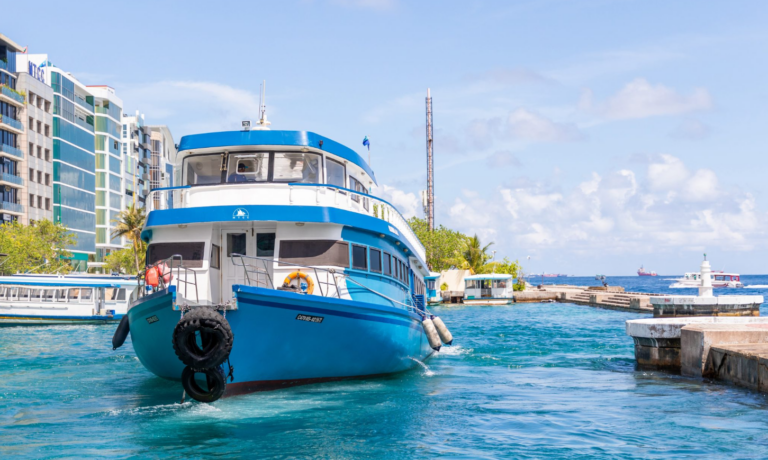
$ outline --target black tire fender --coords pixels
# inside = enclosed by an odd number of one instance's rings
[[[226,377],[221,367],[205,369],[194,369],[188,366],[183,370],[181,378],[183,387],[187,395],[199,402],[208,403],[214,402],[222,397],[226,390]],[[195,377],[196,373],[204,373],[208,389],[204,390],[198,383]]]
[[[177,324],[173,333],[173,348],[180,360],[186,365],[196,369],[204,369],[213,368],[220,365],[227,360],[232,349],[234,337],[228,321],[220,314],[212,309],[200,307],[190,310]],[[200,337],[202,346],[198,345],[198,332]]]
[[[113,350],[115,350],[123,345],[127,337],[130,330],[129,319],[128,315],[125,314],[116,329],[112,339]]]

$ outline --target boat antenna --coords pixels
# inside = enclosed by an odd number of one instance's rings
[[[255,129],[260,130],[268,130],[271,123],[267,120],[266,105],[266,99],[265,95],[266,85],[265,80],[263,80],[261,85],[260,96],[260,116],[259,120],[258,125]]]

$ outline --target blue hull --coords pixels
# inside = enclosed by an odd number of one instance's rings
[[[375,376],[404,371],[418,365],[412,358],[424,361],[432,352],[422,328],[419,316],[401,309],[361,302],[320,297],[247,286],[234,286],[238,308],[225,314],[234,334],[234,345],[229,359],[235,369],[233,382],[227,384],[227,395],[326,381]],[[173,290],[153,294],[134,304],[128,314],[133,345],[140,360],[152,372],[165,379],[179,380],[184,366],[175,355],[172,345],[173,330],[180,317],[180,311],[172,309],[176,299]]]

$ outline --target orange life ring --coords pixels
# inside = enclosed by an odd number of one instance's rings
[[[158,271],[158,276],[162,276],[163,282],[166,286],[171,282],[172,276],[171,270],[166,263],[160,263],[156,268]]]
[[[306,294],[312,294],[314,289],[314,282],[312,278],[307,274],[303,272],[299,271],[295,271],[286,276],[284,282],[283,287],[288,287],[291,285],[292,281],[298,278],[306,280],[307,284],[307,289]]]

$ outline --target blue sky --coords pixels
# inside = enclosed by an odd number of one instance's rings
[[[633,274],[640,264],[666,275],[696,269],[705,250],[716,268],[748,273],[767,273],[768,182],[765,178],[768,65],[766,59],[768,5],[762,2],[646,1],[479,1],[319,0],[269,2],[78,2],[64,9],[61,3],[37,1],[33,22],[21,1],[4,4],[0,30],[33,53],[47,53],[54,64],[75,74],[83,83],[113,85],[129,113],[141,109],[149,123],[168,124],[177,140],[184,134],[238,128],[240,119],[257,119],[259,82],[267,79],[267,100],[272,128],[316,131],[364,152],[360,142],[366,134],[372,140],[372,163],[384,196],[397,204],[404,214],[421,214],[417,196],[425,184],[424,96],[430,86],[434,100],[437,222],[494,241],[498,253],[525,261],[528,272]]]

